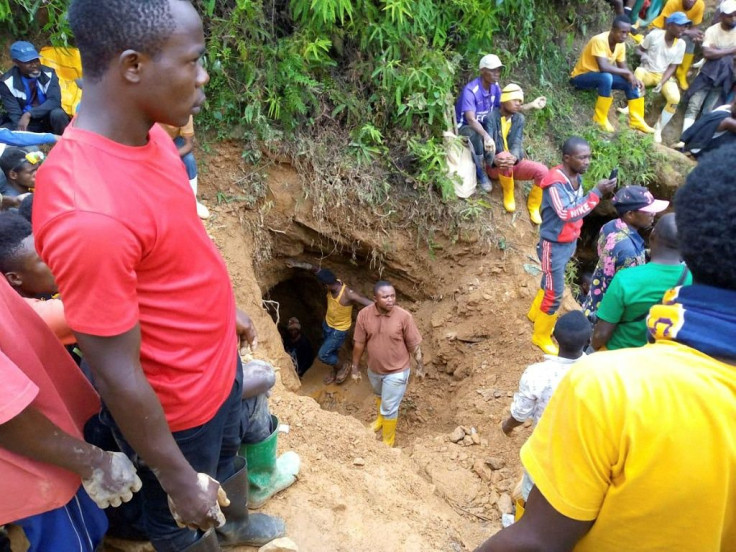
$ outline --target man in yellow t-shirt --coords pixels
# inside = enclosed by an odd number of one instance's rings
[[[624,90],[629,106],[629,127],[650,134],[655,131],[644,122],[644,87],[642,83],[626,65],[626,55],[625,42],[631,30],[631,24],[627,16],[617,16],[614,20],[610,31],[599,34],[590,39],[584,48],[571,74],[570,82],[576,89],[597,89],[598,95],[593,120],[606,132],[613,132],[614,128],[608,121],[608,114],[612,101],[612,89]]]
[[[604,552],[693,551],[736,551],[736,386],[736,247],[731,235],[736,198],[732,191],[732,176],[736,171],[736,148],[729,146],[713,151],[692,171],[674,201],[681,252],[693,276],[693,285],[668,290],[661,304],[652,307],[646,324],[656,343],[638,348],[596,353],[576,363],[559,384],[537,427],[521,451],[522,463],[535,483],[522,518],[481,545],[476,552],[531,550],[564,550]]]
[[[691,21],[691,25],[683,32],[682,37],[685,43],[686,47],[683,61],[678,68],[676,75],[681,89],[684,91],[688,89],[687,75],[693,61],[695,43],[701,42],[703,38],[703,32],[697,27],[702,23],[704,14],[705,4],[704,0],[668,0],[659,16],[651,22],[651,26],[657,29],[665,29],[667,19],[677,12],[684,12],[685,16]]]

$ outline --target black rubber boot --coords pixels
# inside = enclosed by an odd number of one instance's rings
[[[221,486],[225,490],[230,501],[230,506],[221,508],[227,520],[225,525],[216,529],[218,540],[222,546],[234,546],[238,545],[261,546],[275,539],[287,535],[284,521],[276,517],[258,513],[249,513],[247,507],[249,483],[245,458],[237,456],[235,460],[236,473],[226,480],[221,482]]]
[[[210,528],[199,540],[188,546],[182,552],[221,552],[221,548],[216,534],[214,530]]]

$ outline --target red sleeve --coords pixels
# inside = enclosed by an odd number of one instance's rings
[[[142,256],[141,246],[132,231],[119,222],[107,216],[100,214],[75,211],[58,217],[45,224],[36,237],[37,248],[42,258],[51,269],[56,279],[64,305],[67,322],[74,331],[99,336],[112,336],[121,334],[131,329],[138,321],[137,281],[136,268]]]
[[[355,343],[359,343],[361,344],[366,342],[366,334],[364,324],[363,322],[364,318],[363,313],[366,312],[366,309],[362,309],[358,314],[354,331],[353,339]]]
[[[0,385],[0,424],[5,423],[14,418],[29,406],[38,394],[39,390],[35,383],[26,376],[5,354],[0,351],[0,378],[2,378],[2,385]]]
[[[548,188],[552,206],[559,218],[565,222],[572,222],[580,220],[590,213],[597,205],[600,201],[600,197],[595,190],[591,190],[588,194],[577,200],[573,201],[568,201],[563,198],[558,189],[561,184],[555,183]]]

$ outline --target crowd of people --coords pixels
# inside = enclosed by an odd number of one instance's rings
[[[106,534],[150,540],[157,552],[212,551],[235,545],[259,546],[287,533],[283,519],[252,511],[295,481],[300,468],[298,454],[275,455],[279,423],[267,406],[275,378],[273,367],[259,360],[242,364],[239,349],[258,347],[257,331],[248,315],[237,307],[225,264],[201,222],[210,212],[198,201],[193,118],[202,108],[208,75],[201,64],[205,32],[192,4],[173,0],[71,0],[68,19],[84,64],[84,106],[74,113],[63,111],[58,78],[29,41],[11,45],[12,69],[0,77],[0,95],[6,116],[1,130],[0,235],[0,375],[0,496],[25,498],[0,501],[0,523],[23,528],[32,551],[95,552]],[[731,550],[736,539],[733,515],[736,448],[733,443],[735,411],[736,253],[730,236],[736,205],[729,188],[736,169],[736,147],[726,138],[736,133],[736,107],[730,106],[736,38],[736,0],[722,0],[715,23],[702,32],[703,0],[668,0],[649,32],[632,28],[632,0],[616,1],[613,26],[587,42],[570,76],[573,88],[598,90],[593,121],[609,132],[613,89],[625,91],[630,127],[660,139],[687,89],[684,145],[700,160],[671,205],[638,185],[620,186],[615,172],[585,193],[581,182],[593,159],[590,144],[576,135],[564,140],[559,165],[551,168],[527,158],[523,143],[525,112],[546,107],[544,96],[526,104],[519,84],[499,84],[503,62],[493,53],[481,58],[478,77],[464,87],[456,104],[458,134],[467,138],[482,191],[491,192],[493,179],[500,183],[505,211],[515,212],[515,180],[533,180],[527,203],[530,219],[539,229],[540,287],[526,316],[533,324],[531,342],[545,353],[545,361],[526,368],[502,429],[507,435],[530,418],[536,427],[520,453],[524,469],[515,522],[482,544],[479,550]],[[283,343],[302,377],[316,358],[329,367],[324,385],[362,379],[361,358],[377,404],[371,428],[394,447],[400,407],[412,373],[423,379],[422,337],[410,312],[397,305],[396,289],[386,280],[375,282],[372,299],[361,295],[327,269],[290,258],[287,267],[309,271],[326,289],[326,311],[317,355],[295,316],[288,319]],[[565,268],[575,251],[584,218],[609,196],[618,215],[599,231],[597,264],[578,308],[558,318],[565,287]],[[666,104],[653,128],[645,122],[645,87],[663,93]],[[642,63],[634,72],[626,66],[626,40],[635,35]],[[698,75],[688,85],[688,72],[699,44],[705,58]],[[353,328],[352,357],[340,365],[340,354]],[[640,231],[651,228],[650,253]],[[38,149],[53,144],[47,156]]]

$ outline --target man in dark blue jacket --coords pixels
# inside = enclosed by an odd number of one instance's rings
[[[61,92],[58,77],[53,69],[41,64],[38,53],[33,45],[24,41],[17,41],[11,46],[10,54],[15,66],[0,77],[0,97],[5,111],[5,115],[2,126],[11,130],[38,132],[49,132],[60,136],[71,119],[61,107]]]

